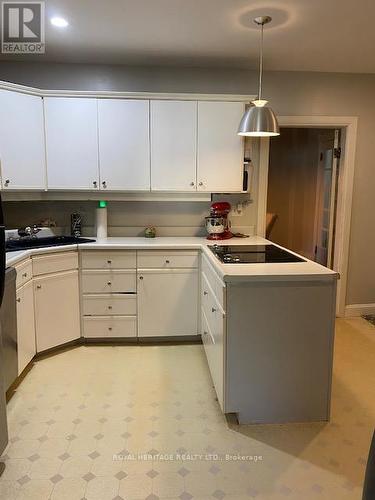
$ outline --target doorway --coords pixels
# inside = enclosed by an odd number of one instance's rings
[[[276,141],[270,141],[267,196],[267,217],[266,238],[288,248],[310,259],[333,269],[334,265],[334,246],[336,219],[340,148],[340,130],[332,128],[282,127],[280,136]]]
[[[334,246],[333,250],[334,258],[332,267],[339,274],[340,278],[337,283],[337,315],[343,317],[346,313],[346,297],[348,266],[351,216],[354,178],[356,145],[358,118],[354,116],[301,115],[297,116],[278,116],[279,123],[281,128],[305,128],[340,129],[341,152],[339,172],[337,180],[336,200],[337,204],[336,211],[336,221],[334,233]],[[256,161],[258,165],[255,177],[257,185],[256,197],[257,205],[257,218],[256,235],[266,237],[267,207],[267,197],[270,143],[278,141],[282,136],[271,139],[262,137],[259,141],[259,155]],[[347,315],[353,314],[348,307]]]

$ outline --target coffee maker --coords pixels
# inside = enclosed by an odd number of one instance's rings
[[[210,216],[205,217],[205,221],[206,229],[208,233],[207,240],[223,240],[228,239],[234,237],[230,230],[230,223],[228,219],[228,215],[231,209],[231,205],[227,202],[216,202],[211,204],[210,211]]]

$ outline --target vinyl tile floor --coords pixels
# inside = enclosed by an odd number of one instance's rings
[[[239,426],[223,417],[216,400],[203,349],[201,345],[158,346],[81,346],[36,362],[8,405],[10,442],[2,457],[7,467],[0,481],[0,500],[104,500],[139,499],[220,500],[227,499],[360,500],[367,454],[375,420],[375,327],[359,318],[337,321],[331,423],[254,426]]]

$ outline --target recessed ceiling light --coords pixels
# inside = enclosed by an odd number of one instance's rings
[[[67,27],[69,23],[63,18],[59,17],[52,17],[50,21],[52,25],[56,26],[57,27],[63,27],[61,28]]]

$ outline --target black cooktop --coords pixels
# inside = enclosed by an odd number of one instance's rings
[[[34,238],[28,237],[10,240],[6,240],[6,252],[10,252],[29,249],[38,248],[60,246],[93,242],[96,241],[93,239],[70,236],[51,236],[49,237],[36,237]]]
[[[306,262],[305,260],[295,255],[272,244],[266,244],[264,245],[209,245],[210,250],[218,257],[221,262],[230,264],[257,263],[281,263],[302,262]]]

